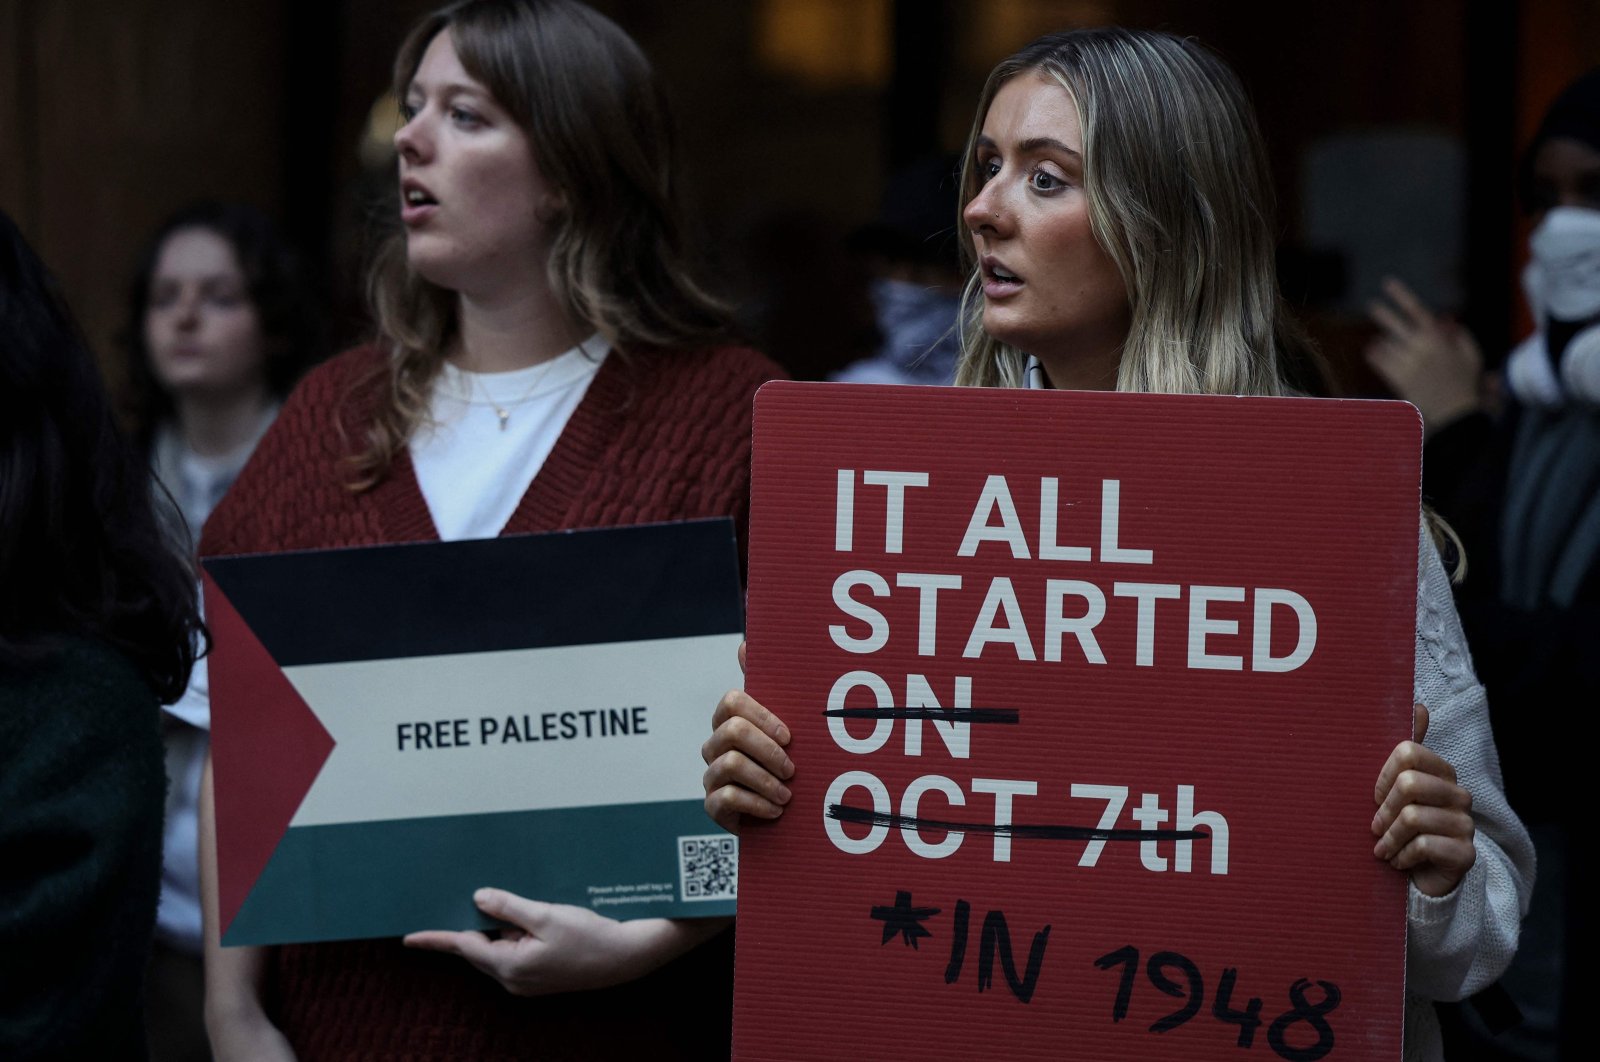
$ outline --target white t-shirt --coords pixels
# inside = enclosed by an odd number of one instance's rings
[[[446,364],[437,379],[430,404],[431,422],[420,426],[408,445],[418,483],[442,540],[495,537],[503,529],[554,446],[611,348],[598,334],[553,359],[525,369],[496,373],[471,373]]]

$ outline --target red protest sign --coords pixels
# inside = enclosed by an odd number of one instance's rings
[[[1410,730],[1417,559],[1420,421],[1408,405],[1377,402],[769,384],[757,396],[750,568],[748,689],[792,727],[793,799],[779,822],[746,825],[743,840],[734,1044],[738,1059],[790,1058],[802,1034],[806,1058],[1197,1058],[1398,1058],[1403,1029],[1405,878],[1372,857],[1373,784],[1386,755]]]

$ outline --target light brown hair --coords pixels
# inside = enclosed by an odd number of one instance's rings
[[[402,100],[431,40],[447,30],[463,66],[530,137],[542,176],[561,195],[562,207],[550,223],[551,247],[547,268],[551,289],[572,318],[595,329],[624,355],[629,346],[682,348],[727,338],[731,330],[729,310],[699,282],[698,271],[688,251],[672,156],[671,131],[666,101],[649,63],[632,39],[611,21],[576,0],[462,0],[429,14],[414,27],[396,55],[394,93]],[[456,294],[420,278],[408,265],[405,234],[397,231],[377,250],[367,287],[380,342],[390,351],[385,397],[355,465],[354,490],[375,486],[426,414],[430,392],[456,328]]]

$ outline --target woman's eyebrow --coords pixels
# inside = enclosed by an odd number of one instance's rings
[[[1051,137],[1033,137],[1022,140],[1017,146],[1017,151],[1021,154],[1033,153],[1042,150],[1051,150],[1070,155],[1081,160],[1081,152],[1061,141]],[[998,151],[998,146],[992,138],[980,134],[976,141],[976,146],[987,150]]]
[[[425,95],[432,94],[440,96],[449,96],[480,93],[482,88],[468,83],[449,81],[435,84],[419,79],[413,79],[407,86],[408,94],[413,91],[418,91]]]
[[[1060,140],[1049,137],[1033,137],[1021,141],[1018,146],[1018,150],[1023,153],[1031,153],[1043,150],[1050,150],[1060,152],[1081,159],[1081,153]]]

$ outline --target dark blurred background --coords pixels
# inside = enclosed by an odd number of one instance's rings
[[[1588,0],[1523,3],[1175,0],[593,0],[636,38],[656,63],[674,100],[691,201],[698,207],[706,256],[737,298],[753,336],[799,376],[816,377],[871,350],[874,337],[862,266],[844,250],[846,235],[877,216],[885,179],[904,163],[961,147],[983,77],[995,61],[1046,30],[1113,23],[1197,35],[1239,71],[1261,114],[1279,190],[1283,282],[1350,392],[1378,390],[1358,356],[1369,330],[1362,307],[1384,274],[1400,274],[1431,303],[1463,317],[1492,358],[1525,329],[1516,285],[1525,230],[1513,204],[1514,163],[1547,103],[1576,75],[1600,61],[1600,5]],[[0,0],[0,199],[57,273],[108,367],[136,249],[159,218],[198,195],[247,200],[278,217],[315,270],[340,341],[361,339],[360,267],[367,238],[392,207],[386,141],[396,121],[386,92],[393,51],[426,0]]]

